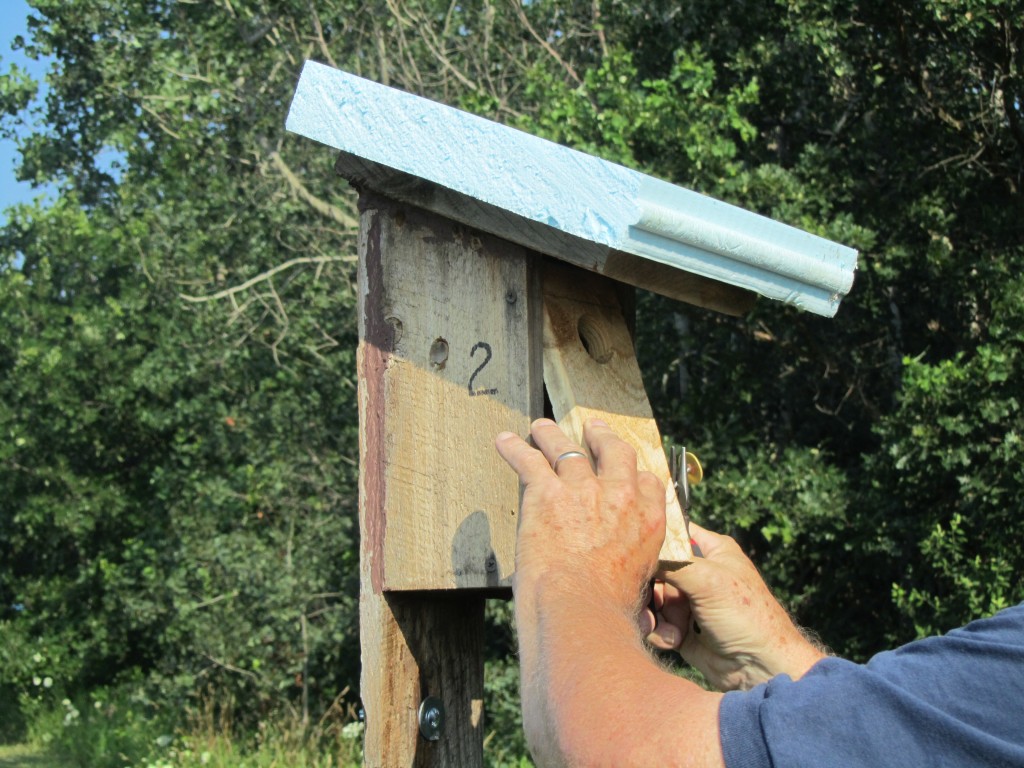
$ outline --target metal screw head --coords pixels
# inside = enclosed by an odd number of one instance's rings
[[[444,724],[444,710],[442,701],[436,696],[427,696],[420,705],[418,717],[420,732],[424,738],[430,741],[435,741],[439,740]]]

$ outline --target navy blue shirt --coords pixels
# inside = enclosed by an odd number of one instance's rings
[[[863,666],[837,658],[822,659],[798,682],[783,674],[747,692],[727,692],[720,706],[720,736],[727,768],[822,766],[1024,766],[1024,603],[941,636],[924,639],[876,656]]]

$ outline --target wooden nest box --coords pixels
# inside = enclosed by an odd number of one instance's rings
[[[639,287],[715,311],[741,315],[759,295],[831,317],[852,285],[857,253],[849,248],[640,173],[476,116],[312,62],[305,63],[288,118],[287,129],[339,150],[335,169],[360,191],[358,396],[360,412],[360,477],[362,698],[366,715],[365,758],[368,765],[482,766],[483,712],[483,599],[509,591],[520,493],[516,478],[493,450],[493,438],[504,429],[526,435],[532,420],[545,414],[545,393],[555,417],[577,440],[586,417],[599,414],[638,450],[640,464],[668,481],[668,466],[637,367],[629,325],[629,291]],[[675,494],[670,492],[664,562],[679,563],[692,558]]]

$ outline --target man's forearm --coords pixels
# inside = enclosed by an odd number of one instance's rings
[[[555,580],[516,584],[516,614],[519,633],[524,725],[534,758],[540,766],[721,765],[717,715],[720,697],[661,669],[643,647],[634,617],[622,609],[609,608],[608,600],[588,589],[573,589]]]

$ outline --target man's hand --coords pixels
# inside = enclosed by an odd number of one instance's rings
[[[592,419],[584,426],[584,436],[597,466],[594,470],[585,456],[573,455],[557,460],[568,452],[582,452],[552,420],[540,419],[533,423],[531,431],[537,450],[512,433],[502,433],[495,442],[499,453],[517,473],[525,487],[516,551],[515,592],[536,579],[586,580],[570,587],[599,592],[621,609],[637,610],[643,587],[651,577],[664,536],[664,487],[651,472],[638,472],[635,449],[617,437],[606,423]]]
[[[502,433],[495,441],[500,454],[518,474],[524,485],[513,585],[520,659],[523,724],[537,766],[594,765],[663,765],[722,766],[717,709],[722,698],[660,668],[644,648],[637,622],[642,594],[655,570],[665,528],[665,489],[653,475],[638,471],[635,451],[602,422],[593,419],[584,426],[584,437],[597,466],[593,469],[585,456],[558,457],[580,450],[553,422],[542,418],[531,426],[536,449],[514,434]]]
[[[677,649],[684,659],[702,672],[712,685],[721,690],[747,689],[784,672],[796,680],[826,654],[808,640],[773,596],[754,565],[731,537],[715,534],[691,523],[691,533],[705,556],[677,571],[661,575],[653,588],[654,614],[649,609],[641,619],[641,628],[651,632],[647,640],[659,649]]]

